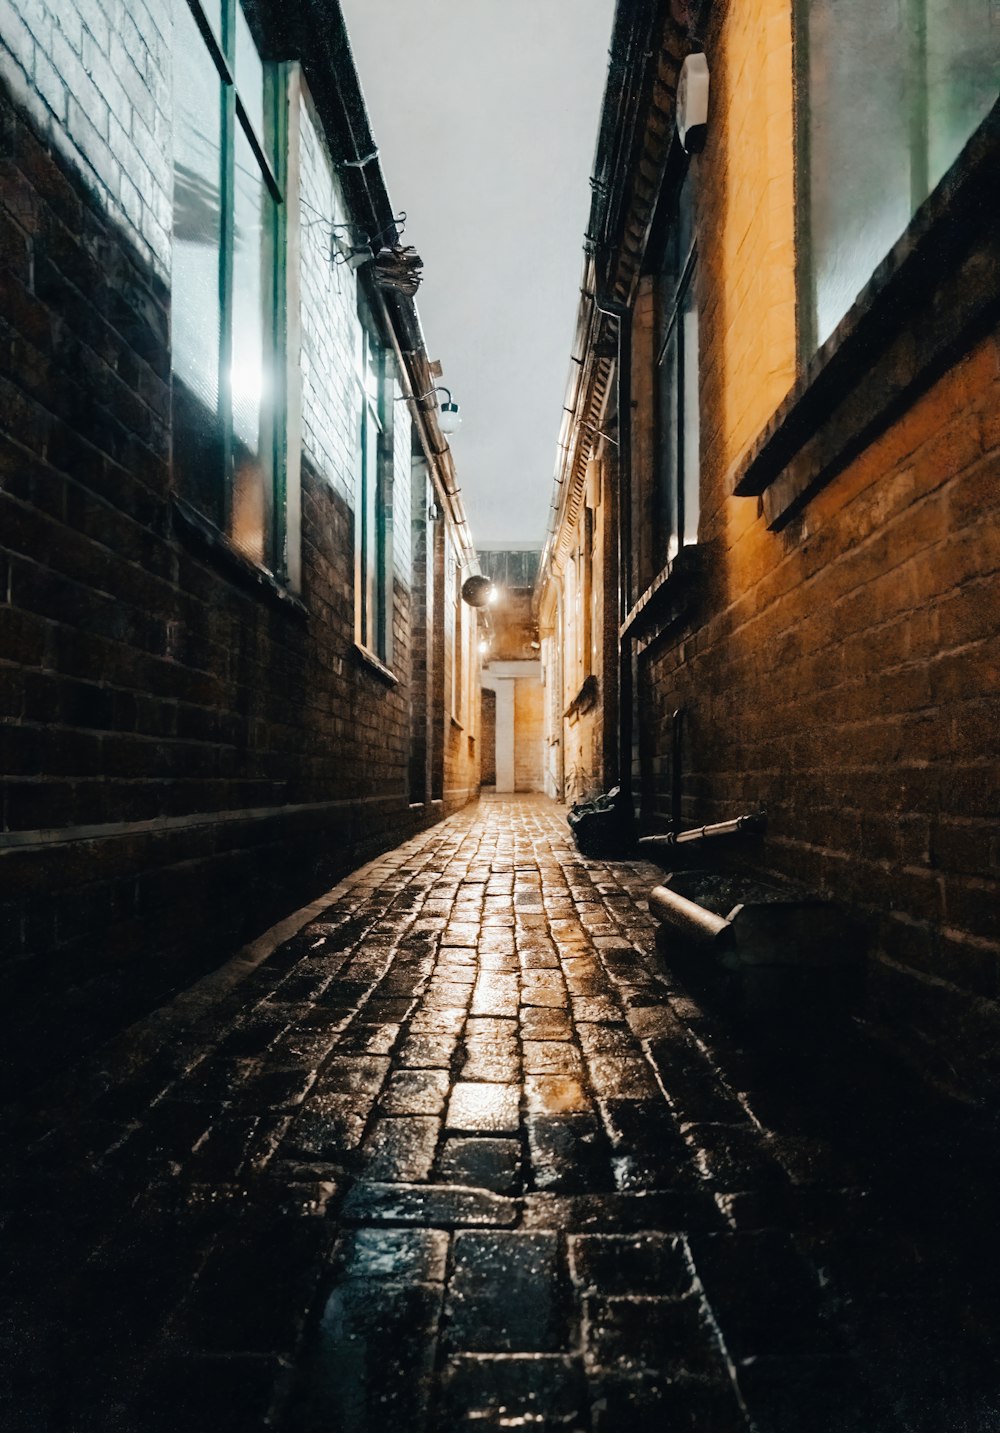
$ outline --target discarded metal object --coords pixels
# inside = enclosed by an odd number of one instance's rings
[[[865,955],[865,938],[859,923],[845,907],[830,899],[796,887],[783,887],[747,877],[702,870],[672,872],[650,893],[650,909],[666,933],[679,939],[670,949],[683,965],[685,946],[689,957],[701,952],[693,967],[748,1017],[795,1015],[802,1018],[827,1020],[846,1016],[856,996]]]
[[[639,847],[670,847],[722,837],[741,834],[763,834],[766,828],[767,817],[765,811],[761,810],[729,821],[717,823],[681,832],[651,835],[639,839]]]

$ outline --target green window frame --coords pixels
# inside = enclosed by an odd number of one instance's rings
[[[357,430],[354,528],[355,548],[355,642],[386,665],[392,661],[390,610],[388,518],[391,488],[392,441],[388,357],[367,308],[359,294],[359,314],[356,332],[354,379]]]
[[[239,0],[174,0],[174,187],[171,306],[172,322],[173,468],[176,491],[226,535],[238,552],[287,581],[285,514],[286,458],[286,405],[284,381],[287,130],[286,68],[262,61]]]
[[[807,362],[832,333],[996,101],[1000,90],[1000,6],[989,0],[794,0],[796,123],[796,218],[798,265],[798,341],[801,362]]]

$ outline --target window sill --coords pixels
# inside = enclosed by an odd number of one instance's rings
[[[238,550],[218,528],[182,498],[174,494],[171,499],[175,531],[184,544],[201,555],[208,555],[223,574],[229,580],[302,619],[308,619],[309,611],[299,598],[291,593],[269,570],[255,563]]]
[[[732,495],[761,497],[768,527],[780,531],[801,509],[812,495],[832,480],[994,325],[1000,312],[1000,238],[996,230],[993,194],[1000,147],[1000,107],[998,103],[875,273],[837,329],[812,358],[792,390],[730,478]]]
[[[598,703],[600,691],[598,679],[595,675],[591,674],[585,678],[580,690],[564,711],[563,717],[573,723],[581,717],[595,709]]]
[[[703,548],[694,543],[681,548],[675,558],[663,569],[635,603],[619,630],[619,638],[634,640],[638,645],[638,651],[643,651],[663,633],[685,617],[690,610],[701,569]]]
[[[360,643],[354,642],[354,651],[359,663],[367,667],[389,685],[394,686],[399,685],[399,678],[372,652]]]

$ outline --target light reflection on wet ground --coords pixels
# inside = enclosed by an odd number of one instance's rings
[[[572,847],[561,811],[543,800],[495,801],[461,814],[363,869],[331,896],[329,908],[245,981],[185,1039],[134,1069],[81,1080],[70,1109],[34,1107],[9,1126],[1,1242],[9,1265],[7,1351],[17,1375],[4,1428],[95,1430],[329,1430],[559,1428],[598,1433],[688,1430],[757,1433],[984,1433],[1000,1425],[989,1308],[995,1281],[991,1197],[982,1170],[945,1156],[971,1142],[857,1049],[825,1064],[747,1047],[675,981],[669,956],[656,955],[645,896],[657,873],[644,864],[584,862]]]

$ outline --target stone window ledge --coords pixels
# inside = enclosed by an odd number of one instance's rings
[[[368,668],[389,685],[394,686],[399,684],[399,679],[395,674],[380,658],[361,643],[355,642],[354,647],[355,656],[359,664]]]
[[[564,718],[574,723],[582,716],[595,709],[598,704],[600,689],[598,678],[593,673],[585,678],[578,693],[565,709],[563,714]]]
[[[171,499],[175,531],[185,545],[200,555],[209,557],[213,563],[230,581],[298,617],[307,621],[310,613],[302,601],[288,590],[269,570],[255,563],[238,550],[214,524],[185,500],[174,494]]]
[[[996,179],[1000,150],[1000,105],[999,101],[883,262],[832,335],[813,356],[789,394],[729,479],[733,496],[760,496],[768,527],[778,531],[822,488],[878,437],[995,324],[1000,314],[1000,231],[996,223]]]
[[[703,548],[692,543],[681,548],[675,557],[657,576],[638,599],[619,628],[619,640],[629,639],[636,642],[640,652],[687,614],[692,602],[697,578],[701,572]]]

